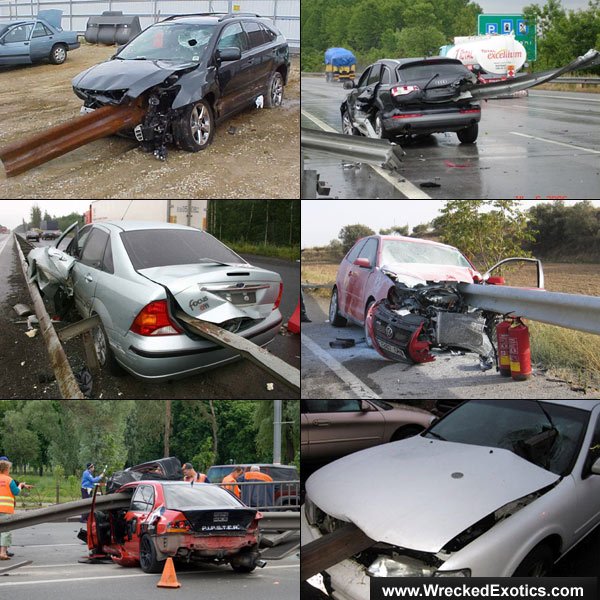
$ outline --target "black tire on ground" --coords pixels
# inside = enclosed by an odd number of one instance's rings
[[[373,126],[375,130],[376,136],[381,139],[389,139],[389,135],[384,128],[382,119],[380,111],[376,111],[375,118],[373,122]]]
[[[251,567],[244,565],[235,565],[231,562],[231,566],[234,571],[240,573],[249,573],[255,570],[256,566],[255,564]]]
[[[347,108],[345,108],[342,113],[342,132],[347,135],[360,135],[360,133],[352,124]]]
[[[457,137],[461,143],[474,143],[478,136],[478,123],[473,123],[468,127],[457,132]]]
[[[333,288],[330,302],[329,315],[330,325],[337,327],[344,327],[347,323],[347,319],[341,316],[338,311],[338,293],[337,288]]]
[[[67,55],[67,46],[59,43],[54,45],[51,50],[49,57],[50,62],[57,65],[65,62]]]
[[[525,558],[513,575],[515,577],[544,577],[549,576],[553,566],[554,560],[553,553],[550,547],[544,544],[541,544],[533,549]]]
[[[190,152],[197,152],[205,149],[212,142],[215,126],[213,112],[208,102],[203,99],[185,107],[178,118],[173,121],[173,132],[176,143],[183,149]]]
[[[144,535],[140,541],[140,566],[145,573],[158,573],[162,571],[165,561],[158,561],[155,545],[153,541],[149,535]]]
[[[267,86],[264,105],[267,108],[274,108],[281,106],[283,98],[284,88],[283,75],[278,71],[274,71],[270,77]]]
[[[97,358],[101,368],[106,370],[113,375],[117,376],[121,376],[125,374],[124,370],[117,361],[112,350],[104,327],[101,325],[92,330],[93,340]]]
[[[415,436],[423,431],[423,427],[416,425],[409,425],[401,428],[396,431],[391,438],[391,441],[396,441],[404,439]]]

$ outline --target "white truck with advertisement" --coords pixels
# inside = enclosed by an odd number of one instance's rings
[[[467,36],[458,36],[454,38],[454,45],[441,46],[439,55],[458,59],[468,68],[476,73],[481,83],[485,83],[512,78],[524,66],[528,66],[526,62],[527,52],[524,46],[511,34],[491,34],[487,35]],[[527,95],[527,89],[513,94],[520,96]]]
[[[169,222],[191,226],[206,231],[208,200],[96,200],[91,203],[90,208],[86,215],[86,223],[104,221],[119,221],[124,220]]]

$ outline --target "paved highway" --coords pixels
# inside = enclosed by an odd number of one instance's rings
[[[362,327],[350,325],[343,328],[334,328],[329,325],[327,316],[329,300],[306,293],[304,298],[311,323],[302,323],[302,398],[309,398],[413,399],[482,398],[599,398],[599,394],[586,394],[574,391],[566,384],[540,374],[525,382],[517,382],[496,373],[495,369],[484,372],[480,370],[477,354],[471,353],[454,357],[449,353],[436,353],[437,357],[435,362],[412,365],[388,361],[366,346]],[[347,349],[332,349],[328,344],[337,337],[352,338],[358,343],[355,347]]]
[[[406,154],[400,176],[395,175],[384,177],[367,165],[343,167],[341,160],[312,153],[305,157],[305,168],[317,170],[332,187],[329,198],[438,198],[442,199],[521,198],[600,199],[600,149],[597,132],[600,121],[600,96],[593,94],[530,90],[528,97],[483,101],[478,143],[471,145],[460,145],[455,133],[436,134],[424,140],[403,145]],[[341,132],[340,105],[347,93],[339,83],[326,83],[322,77],[304,76],[302,80],[302,127]],[[436,188],[422,188],[419,184],[428,182],[440,185]]]
[[[16,600],[30,600],[35,597],[47,600],[100,600],[113,599],[142,600],[165,597],[171,593],[179,600],[195,600],[199,598],[209,598],[213,600],[231,600],[237,598],[248,600],[299,600],[299,560],[296,553],[279,561],[268,561],[267,566],[248,574],[237,574],[228,566],[176,567],[176,576],[182,588],[171,590],[155,587],[160,580],[161,574],[147,574],[137,567],[126,568],[111,564],[82,564],[77,561],[87,555],[87,546],[74,537],[79,529],[80,523],[49,523],[14,531],[12,551],[16,554],[11,561],[3,562],[0,568],[23,560],[33,560],[33,565],[17,569],[0,578],[0,598]]]

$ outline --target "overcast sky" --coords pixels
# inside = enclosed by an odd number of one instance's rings
[[[437,217],[445,201],[439,200],[304,200],[302,204],[302,248],[328,245],[331,240],[337,238],[340,231],[345,225],[360,224],[368,226],[376,232],[383,228],[387,228],[397,225],[402,226],[408,224],[411,229],[418,224],[428,222]],[[524,210],[542,201],[528,200],[522,200],[521,205]],[[576,201],[566,200],[566,205],[573,205]],[[600,201],[594,199],[593,204],[600,207]]]
[[[37,204],[40,208],[43,217],[46,210],[50,216],[64,216],[74,212],[83,213],[90,208],[91,200],[2,200],[0,203],[0,225],[13,229],[22,223],[23,220],[30,221],[31,209],[33,205]]]

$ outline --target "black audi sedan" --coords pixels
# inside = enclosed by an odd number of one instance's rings
[[[290,66],[288,45],[283,35],[268,20],[251,13],[207,13],[194,15],[175,15],[149,27],[119,49],[109,60],[83,71],[72,80],[74,93],[85,102],[81,112],[89,112],[106,105],[125,105],[133,103],[148,109],[142,122],[133,129],[135,136],[147,150],[153,150],[159,158],[164,158],[166,143],[172,142],[184,150],[194,152],[205,149],[212,141],[216,123],[249,106],[272,108],[281,105]]]
[[[476,76],[458,60],[441,57],[427,58],[382,59],[366,68],[355,87],[352,82],[345,82],[344,87],[351,90],[341,106],[343,133],[354,135],[362,133],[367,135],[371,127],[377,137],[392,139],[397,137],[455,131],[461,143],[472,143],[476,141],[481,113],[479,104],[471,100],[468,90],[477,81]]]

